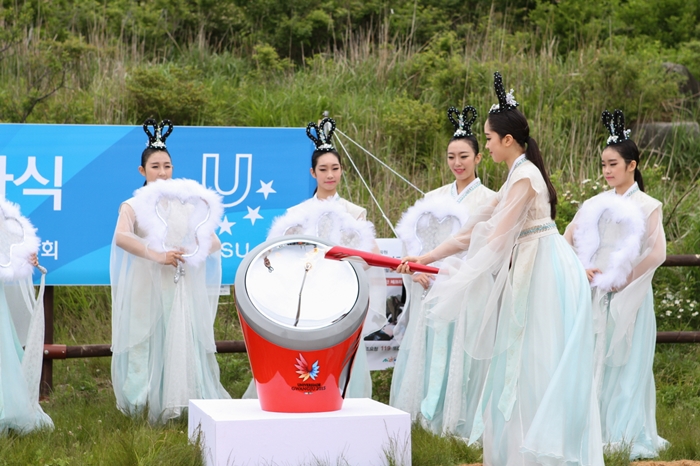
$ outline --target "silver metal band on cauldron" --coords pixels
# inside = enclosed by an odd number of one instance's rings
[[[357,320],[347,318],[349,314],[359,312],[363,314],[359,324],[361,328],[368,305],[369,297],[369,287],[365,272],[361,266],[349,261],[344,263],[351,266],[358,279],[358,293],[357,298],[348,315],[326,327],[310,329],[297,328],[281,325],[271,320],[258,311],[248,294],[246,283],[246,276],[249,269],[256,260],[262,260],[267,253],[274,248],[285,245],[293,245],[302,243],[332,247],[331,243],[316,237],[300,235],[290,235],[260,244],[245,256],[238,268],[235,279],[235,296],[237,307],[246,323],[260,336],[276,345],[291,349],[302,351],[311,351],[323,349],[334,346],[348,338],[359,328]],[[367,303],[364,309],[360,310],[356,308],[358,303]]]

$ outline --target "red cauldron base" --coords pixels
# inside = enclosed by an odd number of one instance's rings
[[[301,351],[278,346],[262,338],[253,331],[241,316],[241,323],[261,407],[264,411],[297,413],[337,411],[342,408],[343,394],[360,338],[361,328],[345,341],[329,348],[312,351]]]

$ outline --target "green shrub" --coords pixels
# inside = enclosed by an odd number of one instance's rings
[[[441,118],[436,109],[427,103],[423,103],[407,97],[399,97],[389,105],[383,117],[384,132],[389,139],[395,154],[400,155],[413,156],[419,163],[427,166],[430,159],[425,157],[425,154],[432,152],[432,146],[435,141],[435,135],[441,127]]]
[[[252,57],[260,71],[267,72],[283,71],[293,69],[294,65],[288,58],[281,60],[276,50],[268,44],[257,44],[254,48]]]
[[[179,67],[175,65],[142,65],[132,70],[126,81],[126,88],[132,112],[135,116],[137,121],[142,121],[149,117],[154,117],[159,119],[168,118],[175,124],[195,124],[201,122],[207,114],[210,95],[201,80],[201,73],[190,67]]]
[[[685,65],[696,79],[700,79],[700,40],[696,39],[679,45],[673,61]]]

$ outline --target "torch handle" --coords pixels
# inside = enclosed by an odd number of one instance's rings
[[[381,267],[395,269],[403,262],[401,260],[381,255],[339,246],[334,246],[325,253],[325,258],[335,260],[340,260],[353,257],[358,257],[371,266]],[[409,269],[414,272],[436,274],[440,271],[438,268],[411,262],[408,262]]]

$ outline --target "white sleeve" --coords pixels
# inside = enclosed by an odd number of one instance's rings
[[[503,240],[511,236],[514,229],[523,224],[529,206],[534,200],[537,193],[533,188],[529,178],[525,177],[516,181],[508,191],[505,198],[499,202],[497,196],[488,204],[479,209],[456,234],[446,240],[428,254],[432,262],[437,261],[469,249],[475,236],[481,238],[478,242],[480,247],[487,243],[492,249],[499,249],[512,247],[511,243],[508,247]]]
[[[135,234],[134,230],[135,218],[135,213],[131,206],[125,203],[120,206],[119,215],[115,232],[115,241],[116,245],[125,251],[133,255],[162,264],[165,263],[166,253],[162,252],[157,252],[150,249],[142,238]]]

